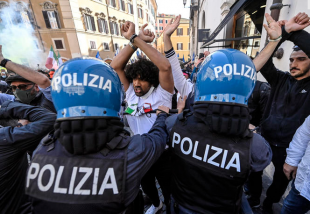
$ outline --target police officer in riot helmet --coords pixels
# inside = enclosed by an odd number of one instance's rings
[[[251,171],[258,171],[264,169],[271,161],[272,152],[266,141],[259,135],[253,133],[248,129],[250,118],[247,102],[256,82],[256,71],[251,59],[242,52],[231,49],[218,50],[205,58],[197,75],[197,81],[194,87],[195,93],[195,100],[193,113],[185,111],[176,117],[172,116],[167,119],[167,127],[170,132],[170,147],[172,151],[173,158],[171,209],[172,213],[199,213],[234,214],[239,212],[241,203],[242,187]]]
[[[91,213],[119,213],[124,211],[131,213],[143,213],[143,205],[137,208],[132,204],[136,204],[141,179],[164,150],[168,137],[165,127],[165,120],[169,109],[165,107],[158,107],[163,110],[157,112],[158,116],[156,121],[148,134],[129,137],[129,133],[125,131],[119,117],[119,112],[122,101],[122,90],[119,78],[113,69],[107,64],[98,59],[90,58],[76,58],[65,63],[55,72],[52,82],[52,96],[57,112],[57,120],[54,127],[55,131],[43,139],[40,146],[35,153],[28,170],[26,182],[26,193],[32,197],[33,203],[33,213],[55,214],[70,213],[82,214]]]

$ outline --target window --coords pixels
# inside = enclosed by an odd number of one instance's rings
[[[84,14],[84,21],[85,29],[88,30],[92,31],[96,31],[95,20],[94,22],[94,17],[86,14]]]
[[[134,14],[133,11],[133,5],[129,3],[127,4],[128,10],[129,15],[130,14]]]
[[[64,49],[63,46],[62,40],[54,40],[56,49]]]
[[[109,5],[113,7],[116,7],[116,3],[115,0],[109,0]]]
[[[119,6],[120,10],[125,11],[125,5],[124,0],[119,0]]]
[[[115,21],[111,21],[110,24],[110,30],[111,34],[118,35],[119,35],[119,29],[118,25]]]
[[[165,20],[165,23],[168,24],[168,20]]]
[[[259,41],[255,41],[254,46],[254,48],[259,48],[260,46]]]
[[[163,27],[159,27],[160,30],[163,30]]]
[[[64,39],[62,38],[52,38],[52,40],[54,44],[55,50],[65,50],[64,41]]]
[[[110,50],[109,45],[109,44],[105,42],[103,43],[104,49],[105,51],[109,51]]]
[[[149,17],[147,12],[146,15],[146,20],[149,21]]]
[[[116,43],[115,42],[114,47],[115,51],[119,49],[119,45]]]
[[[58,13],[57,11],[42,11],[46,26],[49,29],[59,29],[61,28],[60,25]]]
[[[187,35],[190,35],[190,28],[187,28]]]
[[[178,28],[177,30],[177,34],[178,36],[182,36],[183,34],[183,28]]]
[[[103,19],[98,19],[98,24],[99,32],[102,33],[108,34],[109,32],[107,21]]]
[[[155,29],[158,30],[158,27],[156,25]]]
[[[138,16],[139,18],[143,18],[143,10],[140,8],[138,8]]]
[[[92,49],[96,49],[96,42],[94,41],[90,41],[90,48]]]
[[[183,50],[183,43],[177,43],[177,50]]]
[[[160,18],[159,23],[163,23],[163,19],[162,21]]]

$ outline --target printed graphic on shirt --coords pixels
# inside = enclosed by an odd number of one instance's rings
[[[27,172],[26,187],[26,193],[31,196],[45,200],[55,202],[67,203],[84,204],[89,203],[118,202],[122,200],[122,191],[126,188],[123,187],[124,181],[124,161],[117,159],[113,160],[105,159],[95,159],[73,158],[63,158],[40,155],[35,155],[35,156]]]

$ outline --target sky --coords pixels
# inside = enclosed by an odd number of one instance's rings
[[[169,14],[177,15],[181,14],[182,18],[186,18],[189,19],[190,8],[189,10],[189,8],[191,0],[187,0],[187,4],[186,5],[184,9],[184,7],[183,0],[156,0],[158,7],[158,13],[162,13]]]

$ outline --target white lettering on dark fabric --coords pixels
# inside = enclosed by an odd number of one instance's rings
[[[197,155],[197,151],[199,146],[199,141],[195,141],[195,143],[193,147],[192,139],[188,137],[185,137],[181,138],[180,134],[174,132],[172,140],[172,148],[176,149],[178,147],[183,155],[190,155],[196,160],[205,162],[216,167],[219,167],[228,170],[231,168],[235,168],[237,172],[241,172],[240,160],[239,153],[235,152],[229,161],[226,165],[227,158],[229,151],[215,146],[211,146],[208,144],[205,145],[205,149],[204,151],[203,158]],[[214,159],[220,160],[219,163],[214,161],[216,160]],[[188,147],[184,148],[184,145],[188,145]],[[211,152],[211,151],[215,151],[216,152]]]
[[[93,169],[89,167],[80,167],[79,170],[79,172],[84,173],[85,173],[85,174],[76,187],[75,186],[74,193],[76,195],[90,195],[90,190],[85,189],[81,189],[84,184],[88,178],[89,178],[92,173]]]
[[[44,166],[43,166],[38,176],[38,188],[43,192],[45,192],[49,190],[53,184],[53,183],[55,179],[55,169],[53,165],[49,164],[48,164]],[[45,171],[48,171],[46,170],[50,171],[49,181],[48,181],[46,185],[43,185],[43,183],[42,178]]]
[[[37,185],[39,191],[45,192],[50,190],[57,194],[85,195],[103,195],[106,189],[111,189],[113,192],[113,194],[119,194],[119,192],[115,175],[114,168],[108,168],[106,172],[104,171],[100,171],[100,168],[84,167],[75,167],[71,168],[72,172],[70,172],[71,174],[70,182],[65,186],[60,187],[60,182],[65,171],[68,170],[65,166],[61,166],[57,169],[51,164],[46,164],[41,169],[39,163],[31,163],[27,175],[26,184],[26,188],[28,188],[32,185]],[[87,189],[83,188],[87,182],[87,184],[91,183],[92,185],[91,189]],[[99,181],[100,172],[105,174],[103,180]],[[82,177],[77,183],[76,181],[76,177]],[[44,176],[46,180],[42,180]],[[98,187],[100,188],[98,193]]]

